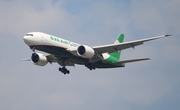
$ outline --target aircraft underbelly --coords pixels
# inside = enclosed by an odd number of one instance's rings
[[[62,60],[60,59],[65,60],[66,60],[70,62],[72,62],[76,64],[85,64],[85,62],[89,62],[87,61],[89,60],[81,57],[78,57],[73,55],[64,48],[52,46],[35,46],[37,50],[39,50],[53,55],[59,59]]]
[[[122,64],[123,65],[117,65],[101,62],[103,61],[99,61],[97,62],[92,64],[97,68],[113,68],[122,67],[126,67]]]
[[[58,58],[60,60],[65,60],[69,62],[73,62],[75,64],[83,65],[89,61],[89,60],[84,58],[75,56],[73,55],[64,48],[52,46],[44,46],[40,45],[42,46],[32,46],[34,47],[38,50],[41,51],[51,54]],[[111,68],[124,67],[124,65],[115,65],[107,63],[101,62],[103,61],[97,61],[99,62],[94,62],[93,65],[97,68]]]

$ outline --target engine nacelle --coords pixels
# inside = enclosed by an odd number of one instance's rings
[[[84,58],[92,58],[93,57],[95,53],[93,48],[90,47],[85,45],[82,45],[78,47],[77,52],[78,55]]]
[[[40,53],[33,53],[31,57],[31,60],[33,64],[40,66],[45,66],[48,62],[48,61],[45,55],[44,55]]]

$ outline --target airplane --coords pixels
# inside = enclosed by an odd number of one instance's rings
[[[33,52],[30,59],[23,59],[26,61],[30,61],[34,64],[40,66],[44,66],[48,63],[52,64],[53,63],[57,63],[62,67],[59,67],[59,71],[63,73],[65,76],[65,74],[69,74],[71,72],[65,67],[68,66],[75,66],[75,64],[82,65],[86,65],[84,66],[91,70],[95,70],[97,68],[112,68],[125,67],[125,64],[128,63],[146,60],[149,60],[149,58],[132,59],[128,60],[120,60],[121,50],[127,49],[129,48],[133,48],[136,46],[143,44],[144,42],[153,40],[170,36],[172,35],[163,35],[144,39],[127,42],[123,42],[124,40],[124,34],[120,34],[118,38],[116,40],[114,44],[95,46],[92,47],[87,45],[80,44],[60,38],[59,38],[55,36],[40,32],[28,32],[23,38],[24,42],[28,45]],[[48,53],[48,55],[45,55],[41,53],[36,53],[35,50],[43,51],[44,52]]]

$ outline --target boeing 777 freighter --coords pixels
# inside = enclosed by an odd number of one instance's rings
[[[120,60],[121,49],[122,50],[129,48],[134,48],[134,47],[142,44],[147,41],[153,40],[169,36],[171,35],[165,35],[144,39],[127,42],[123,42],[124,38],[124,34],[120,34],[114,44],[105,45],[99,46],[95,46],[91,47],[89,46],[76,43],[60,38],[47,34],[40,32],[28,32],[24,37],[24,42],[31,48],[33,52],[30,60],[31,60],[33,64],[40,66],[45,66],[48,62],[51,63],[55,62],[59,64],[61,66],[58,70],[65,74],[69,74],[71,72],[65,67],[68,66],[75,66],[75,64],[84,65],[91,70],[95,70],[97,68],[110,68],[125,67],[125,63],[135,62],[145,60],[149,60],[149,58],[134,59],[126,60]],[[45,55],[40,53],[36,53],[35,50],[43,51],[44,52],[48,53],[48,55]]]

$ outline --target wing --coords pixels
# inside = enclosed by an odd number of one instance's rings
[[[134,47],[142,44],[147,41],[153,40],[166,37],[170,36],[172,35],[161,35],[163,36],[158,36],[150,38],[138,40],[134,41],[126,42],[118,44],[105,45],[101,46],[96,46],[92,48],[94,49],[96,53],[104,53],[108,52],[109,53],[118,51],[123,50],[129,48],[134,48]]]
[[[58,58],[53,55],[47,55],[46,57],[49,63],[58,62]]]
[[[63,62],[55,56],[53,55],[47,55],[46,57],[49,63],[57,62],[59,65],[63,66]],[[75,64],[73,62],[66,60],[65,63],[66,66],[74,66]]]

